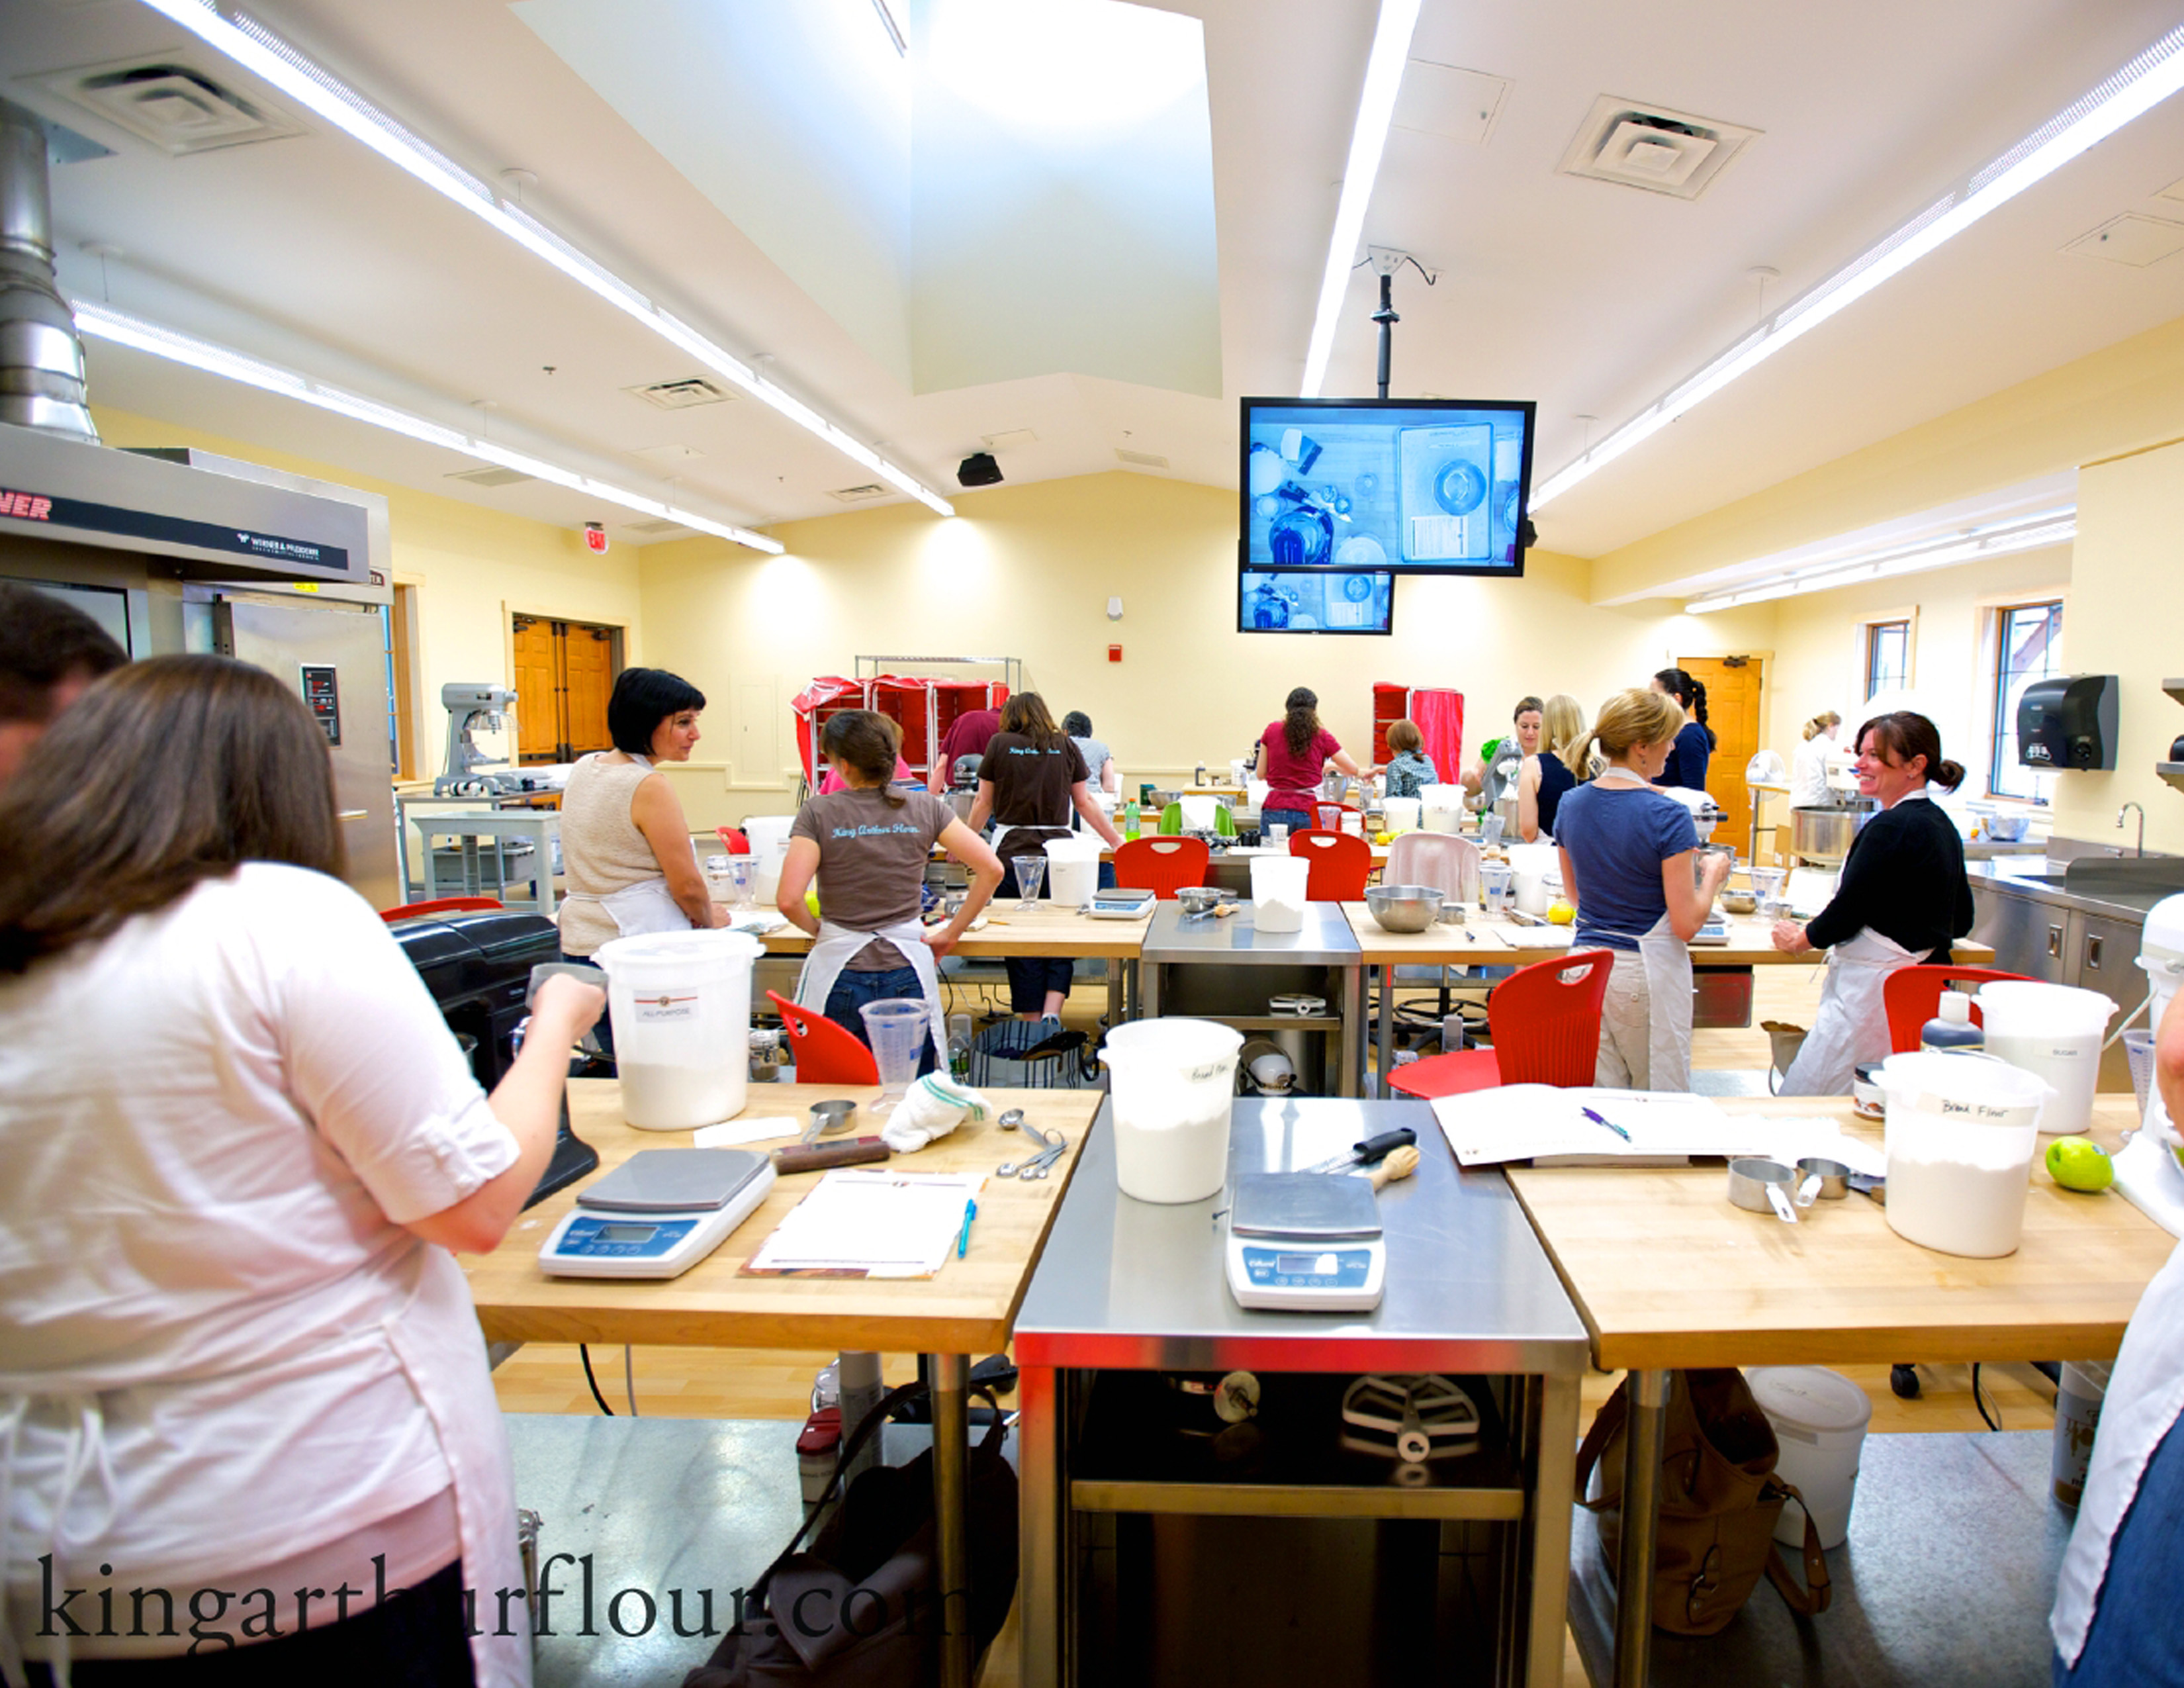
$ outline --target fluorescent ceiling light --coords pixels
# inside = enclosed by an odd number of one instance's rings
[[[1981,528],[1970,529],[1851,559],[1831,559],[1703,596],[1685,604],[1685,613],[1696,614],[1958,565],[2071,542],[2075,537],[2075,506]]]
[[[873,473],[944,515],[954,515],[953,504],[694,329],[679,320],[610,269],[543,225],[514,202],[501,199],[488,185],[376,107],[258,21],[242,14],[231,24],[206,0],[144,0],[144,3],[564,274]]]
[[[1382,0],[1343,180],[1300,393],[1301,397],[1315,398],[1320,394],[1364,219],[1379,170],[1422,0]]]
[[[633,511],[668,521],[772,554],[783,553],[782,543],[747,529],[721,522],[503,445],[470,435],[233,350],[102,306],[80,304],[74,307],[76,327],[82,334],[135,348],[485,462],[504,466]]]
[[[1538,510],[2016,196],[2184,87],[2184,26],[2173,30],[2083,97],[1993,159],[1860,256],[1833,274],[1547,480],[1533,493],[1529,509]]]

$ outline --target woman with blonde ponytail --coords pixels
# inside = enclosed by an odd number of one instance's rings
[[[1675,1091],[1689,1089],[1692,978],[1687,944],[1702,923],[1731,865],[1726,855],[1708,855],[1702,875],[1695,876],[1696,829],[1688,809],[1652,788],[1685,722],[1675,699],[1655,691],[1632,689],[1618,694],[1602,706],[1595,728],[1579,739],[1572,753],[1579,765],[1596,747],[1607,764],[1596,779],[1563,796],[1555,825],[1565,893],[1577,904],[1576,945],[1611,949],[1616,955],[1605,1002],[1595,1083],[1606,1087]]]

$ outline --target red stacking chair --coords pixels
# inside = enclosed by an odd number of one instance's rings
[[[1373,867],[1371,847],[1359,836],[1315,828],[1291,834],[1289,854],[1310,862],[1306,895],[1308,901],[1356,901],[1362,900],[1367,879]]]
[[[1127,841],[1113,852],[1113,866],[1117,887],[1150,887],[1160,900],[1173,900],[1178,889],[1202,884],[1210,862],[1210,847],[1203,838],[1156,836]]]
[[[722,825],[716,829],[725,850],[731,855],[747,855],[751,852],[747,837],[742,831]]]
[[[391,922],[412,916],[439,913],[501,909],[504,905],[498,900],[484,897],[458,896],[420,901],[381,911],[382,920]]]
[[[2027,980],[2028,976],[1978,967],[1920,964],[1892,971],[1884,981],[1884,1006],[1889,1028],[1892,1052],[1907,1052],[1919,1050],[1920,1031],[1925,1022],[1936,1016],[1942,992],[1954,982],[1977,983]],[[1975,1007],[1973,1022],[1981,1023]]]
[[[1611,950],[1595,949],[1527,966],[1498,984],[1487,1000],[1493,1048],[1448,1052],[1397,1068],[1388,1081],[1392,1090],[1424,1100],[1524,1082],[1572,1089],[1594,1083],[1604,998],[1614,956]]]
[[[870,1049],[858,1038],[821,1013],[805,1009],[770,989],[766,994],[782,1016],[800,1084],[873,1085],[880,1082],[876,1060]]]

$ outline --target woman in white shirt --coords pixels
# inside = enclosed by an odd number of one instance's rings
[[[549,1156],[571,1039],[598,1015],[602,993],[560,978],[539,994],[530,1039],[488,1100],[423,985],[375,912],[338,879],[344,857],[325,739],[294,694],[264,671],[210,655],[136,663],[95,686],[40,741],[0,802],[0,1668],[12,1683],[91,1678],[166,1681],[161,1663],[192,1667],[192,1682],[349,1680],[527,1684],[529,1646],[504,1440],[468,1289],[449,1250],[491,1250],[518,1214]],[[466,1588],[483,1634],[466,1633]]]
[[[1825,805],[1831,799],[1827,777],[1827,758],[1838,749],[1834,738],[1841,724],[1841,716],[1829,710],[1811,718],[1802,727],[1802,740],[1792,755],[1790,796],[1792,808]]]

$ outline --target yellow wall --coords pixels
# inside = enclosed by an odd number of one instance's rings
[[[1117,471],[962,495],[952,521],[909,505],[859,511],[773,527],[789,554],[766,560],[712,539],[654,545],[644,549],[640,577],[650,660],[684,674],[709,694],[705,741],[678,781],[694,826],[785,810],[795,760],[788,702],[814,675],[851,673],[856,655],[1013,655],[1055,712],[1084,710],[1130,779],[1161,779],[1245,754],[1294,685],[1312,687],[1329,727],[1352,752],[1368,755],[1372,684],[1451,687],[1467,694],[1466,745],[1502,729],[1518,695],[1568,690],[1591,711],[1615,688],[1640,682],[1675,655],[1765,650],[1774,633],[1771,605],[1692,619],[1661,603],[1599,610],[1587,603],[1588,567],[1577,560],[1535,553],[1522,582],[1398,578],[1392,638],[1238,634],[1234,493]],[[1123,599],[1123,620],[1106,619],[1109,597]],[[1121,666],[1106,660],[1111,642],[1125,647]]]
[[[189,446],[379,494],[387,500],[394,579],[418,586],[419,707],[415,722],[421,772],[441,772],[448,721],[438,696],[445,682],[510,684],[510,613],[520,610],[626,627],[627,660],[641,661],[638,552],[630,547],[599,558],[587,550],[578,532],[354,474],[346,469],[207,433],[200,429],[95,407],[94,416],[106,444],[115,447]],[[509,747],[488,734],[478,740],[489,755],[505,755]]]
[[[2178,554],[2184,538],[2184,444],[2170,446],[2084,467],[2080,476],[2080,509],[2074,579],[2078,588],[2064,616],[2066,650],[2074,671],[2115,673],[2120,678],[2120,742],[2117,770],[2108,773],[2064,773],[2058,780],[2056,830],[2064,835],[2130,847],[2137,823],[2120,833],[2114,827],[2120,804],[2133,799],[2144,805],[2148,849],[2184,853],[2184,794],[2166,785],[2152,770],[2184,728],[2184,707],[2162,694],[2163,679],[2184,677],[2184,564]]]

